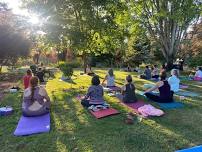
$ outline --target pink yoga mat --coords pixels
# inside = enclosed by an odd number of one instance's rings
[[[99,111],[95,111],[95,112],[91,110],[90,111],[91,114],[98,119],[106,117],[113,115],[119,114],[119,113],[116,109],[110,108],[106,109],[104,109]]]

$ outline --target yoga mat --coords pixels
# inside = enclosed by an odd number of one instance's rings
[[[146,89],[147,89],[151,88],[155,86],[154,84],[145,84],[142,86]]]
[[[19,121],[16,129],[14,133],[15,136],[19,136],[30,135],[40,133],[49,132],[50,130],[50,114],[46,114],[46,115],[34,117],[27,117],[21,116],[20,120]]]
[[[136,93],[142,96],[146,96],[145,95],[143,91],[136,90]],[[157,91],[152,91],[154,92],[150,92],[157,95],[158,94],[160,93]]]
[[[178,150],[175,152],[202,152],[202,145],[200,146],[198,146],[186,149],[182,150]]]
[[[98,111],[94,111],[90,110],[90,113],[95,117],[98,119],[110,116],[115,115],[120,113],[115,109],[111,108],[107,108],[109,109],[105,109]]]
[[[138,108],[143,106],[147,104],[146,103],[140,100],[134,103],[125,103],[123,102],[121,103],[132,109],[134,112],[139,113],[138,110]]]
[[[180,87],[180,89],[184,89],[188,88],[188,85],[181,84]]]
[[[184,106],[184,104],[180,102],[164,103],[159,103],[155,102],[160,106],[161,109],[167,109],[165,110],[170,109],[177,109],[185,107]]]
[[[111,86],[113,87],[106,87],[110,89],[112,90],[110,91],[121,91],[121,88],[116,86]]]
[[[186,91],[179,91],[175,93],[177,95],[190,97],[194,97],[199,96],[197,93]]]
[[[142,96],[145,96],[143,91],[136,90],[136,93]]]
[[[187,76],[180,76],[180,78],[179,76],[180,80],[189,80],[191,79]]]

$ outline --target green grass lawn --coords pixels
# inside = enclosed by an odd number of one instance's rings
[[[72,83],[60,81],[61,73],[57,73],[55,78],[53,80],[49,80],[46,87],[52,100],[51,113],[51,129],[50,133],[46,133],[23,137],[18,137],[12,136],[21,115],[21,104],[22,98],[21,94],[8,94],[0,104],[0,106],[11,105],[15,110],[13,115],[6,117],[0,117],[0,151],[5,152],[12,152],[16,151],[25,152],[64,152],[68,151],[73,152],[95,151],[96,152],[146,152],[172,152],[176,150],[202,144],[202,89],[201,91],[202,85],[196,82],[190,82],[184,81],[182,82],[191,85],[187,90],[194,91],[200,94],[201,96],[193,98],[187,98],[182,101],[185,105],[184,109],[165,110],[165,115],[161,117],[155,118],[145,119],[141,122],[130,125],[126,125],[124,121],[126,114],[130,110],[125,107],[121,106],[116,98],[105,95],[105,99],[113,107],[119,110],[122,113],[118,115],[97,120],[85,109],[80,104],[75,98],[76,94],[85,93],[91,82],[91,76],[80,75],[78,70],[74,74]],[[123,85],[127,72],[115,71],[116,81],[119,86]],[[131,73],[137,89],[143,90],[143,83],[153,83],[151,82],[138,79],[136,73]],[[98,69],[94,71],[103,79],[106,71]],[[71,89],[67,92],[64,92],[63,89]],[[156,106],[156,104],[150,103]]]

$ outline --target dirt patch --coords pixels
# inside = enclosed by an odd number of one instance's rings
[[[17,82],[22,79],[23,75],[22,74],[12,73],[1,73],[0,76],[0,102],[2,101],[5,95],[5,91],[14,86],[17,86],[18,85]]]

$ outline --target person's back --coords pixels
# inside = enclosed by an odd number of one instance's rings
[[[177,69],[173,69],[172,68],[171,73],[172,76],[168,78],[168,82],[171,88],[171,91],[175,92],[179,91],[180,83],[180,81],[178,77],[179,74]]]
[[[196,72],[195,77],[202,78],[202,69],[201,71],[200,69]]]
[[[110,87],[115,86],[114,76],[107,75],[107,87]]]
[[[172,100],[172,95],[171,91],[170,86],[167,80],[164,80],[163,82],[164,84],[162,86],[158,88],[160,93],[160,99],[163,100]]]
[[[95,85],[93,85],[89,87],[87,95],[88,96],[90,100],[89,103],[92,104],[103,104],[104,103],[103,94],[104,96],[103,87],[100,85],[95,86],[97,85]]]
[[[173,75],[174,76],[169,77],[168,82],[171,88],[171,91],[175,92],[179,91],[180,83],[179,77],[178,79],[177,77]]]
[[[147,79],[151,79],[151,70],[148,68],[146,68],[144,73],[145,73],[146,80]]]
[[[30,66],[30,68],[33,74],[35,75],[37,71],[37,66],[34,64]]]
[[[135,93],[135,86],[133,84],[129,83],[125,85],[125,91],[123,93],[123,102],[128,103],[136,102],[137,100]]]
[[[23,77],[23,81],[24,89],[27,89],[29,87],[29,83],[32,76],[32,74],[31,70],[27,70],[27,74]]]
[[[46,90],[42,87],[35,85],[34,87],[32,84],[34,78],[35,80],[38,84],[38,81],[36,77],[32,77],[30,81],[30,82],[32,86],[26,89],[24,92],[22,107],[23,115],[28,116],[37,116],[45,114],[49,112],[50,104],[50,99],[47,94]]]
[[[135,87],[133,83],[132,85],[132,76],[130,75],[129,74],[126,78],[127,84],[123,86],[122,91],[123,97],[122,101],[123,99],[123,102],[128,103],[136,102],[137,100],[135,93]]]
[[[37,73],[36,75],[39,79],[40,82],[44,82],[44,75],[45,75],[43,71],[40,69]]]

